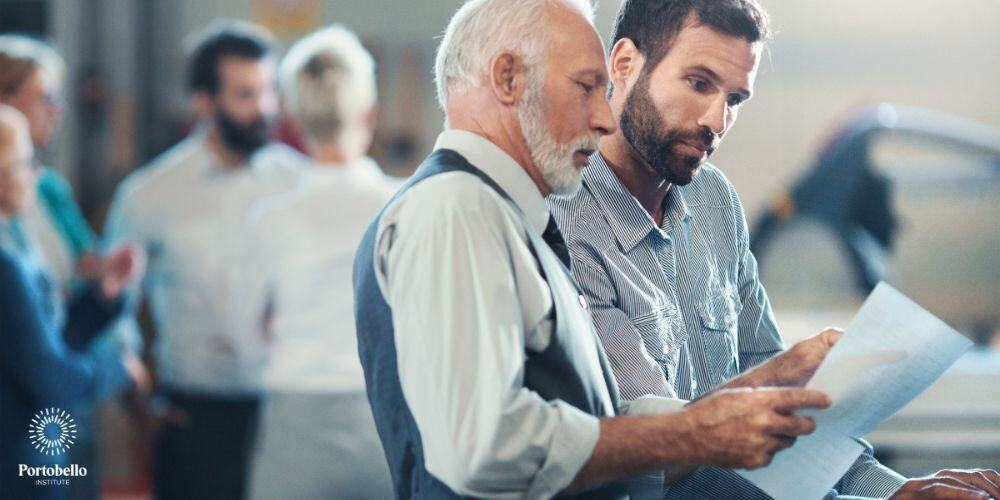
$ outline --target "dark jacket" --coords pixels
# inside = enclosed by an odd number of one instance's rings
[[[101,298],[94,287],[80,294],[70,305],[65,326],[61,332],[55,329],[54,320],[44,313],[42,294],[20,263],[7,251],[0,249],[0,376],[0,488],[5,498],[63,498],[67,490],[66,486],[36,486],[34,480],[47,478],[18,476],[20,463],[32,466],[59,464],[66,467],[66,453],[44,454],[36,450],[29,436],[32,417],[47,408],[67,409],[84,402],[95,401],[113,393],[127,385],[130,379],[123,366],[117,347],[107,342],[90,342],[121,310],[120,303],[110,304]]]

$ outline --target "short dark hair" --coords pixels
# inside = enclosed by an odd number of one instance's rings
[[[263,28],[246,21],[221,20],[212,23],[206,29],[199,33],[188,60],[188,73],[187,83],[189,91],[194,92],[205,91],[214,95],[219,89],[218,66],[222,59],[228,57],[235,57],[258,60],[271,56],[273,42],[270,34]]]
[[[647,61],[643,71],[649,71],[658,64],[666,54],[691,14],[695,15],[699,24],[713,28],[724,34],[745,39],[749,42],[767,41],[771,34],[767,14],[756,0],[624,0],[619,10],[614,26],[611,42],[611,48],[622,38],[630,38]]]

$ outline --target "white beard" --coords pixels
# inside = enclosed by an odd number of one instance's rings
[[[574,139],[570,144],[562,145],[552,137],[546,125],[544,112],[545,104],[540,95],[542,83],[529,76],[523,102],[517,111],[521,129],[533,162],[554,196],[570,197],[577,193],[582,185],[580,172],[573,162],[573,154],[580,149],[597,150],[599,134],[587,134]]]

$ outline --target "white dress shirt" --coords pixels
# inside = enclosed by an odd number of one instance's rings
[[[240,262],[239,251],[248,211],[253,204],[266,197],[287,191],[294,186],[303,158],[285,146],[269,145],[253,156],[249,166],[232,169],[223,168],[207,144],[204,133],[196,132],[147,166],[129,176],[118,189],[108,217],[107,237],[111,246],[124,241],[138,242],[146,248],[149,260],[144,284],[157,335],[153,350],[162,384],[171,388],[223,394],[256,393],[260,388],[260,377],[266,353],[266,345],[258,330],[248,331],[233,324],[231,312],[232,289],[229,277],[235,272],[254,272],[251,268],[234,271],[228,267]]]
[[[364,392],[364,377],[359,358],[355,331],[352,274],[355,251],[369,224],[400,186],[400,182],[384,175],[372,159],[364,158],[349,165],[315,165],[302,170],[300,187],[290,193],[263,201],[250,216],[246,246],[248,265],[239,267],[255,271],[243,274],[242,284],[236,288],[246,297],[236,304],[244,310],[235,313],[247,323],[247,329],[260,328],[266,311],[270,310],[269,336],[273,343],[264,376],[267,389],[290,391]]]
[[[599,437],[599,419],[561,401],[548,402],[522,385],[526,352],[540,352],[548,346],[554,328],[552,295],[530,250],[522,224],[508,202],[476,177],[460,171],[436,175],[417,184],[388,206],[379,223],[375,260],[377,281],[392,310],[401,389],[422,437],[426,469],[460,495],[494,498],[548,498],[567,488],[589,457]],[[455,150],[502,187],[526,216],[535,231],[542,234],[549,218],[548,208],[536,185],[519,164],[490,141],[469,132],[453,130],[440,134],[435,148]]]

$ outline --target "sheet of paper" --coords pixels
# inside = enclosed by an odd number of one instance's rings
[[[863,437],[925,390],[972,346],[972,342],[887,284],[880,283],[845,330],[845,335],[830,352],[807,387],[827,392],[835,402],[830,409],[811,413],[819,428],[838,431],[848,436]]]
[[[811,435],[799,438],[794,446],[775,455],[769,466],[749,471],[741,470],[739,474],[750,481],[777,500],[797,500],[822,499],[835,485],[861,454],[864,448],[857,440],[835,433],[826,433],[818,431]]]
[[[970,341],[887,284],[880,283],[866,301],[807,386],[828,393],[834,402],[830,409],[804,412],[816,419],[817,429],[815,435],[799,439],[792,448],[778,453],[768,468],[738,472],[775,498],[820,499],[840,479],[861,452],[860,444],[853,440],[864,436],[926,389],[972,345]],[[846,445],[850,440],[857,448]]]

